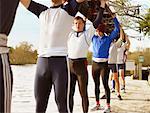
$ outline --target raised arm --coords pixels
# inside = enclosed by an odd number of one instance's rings
[[[107,0],[100,0],[101,4],[99,10],[97,14],[97,16],[93,23],[94,28],[97,28],[99,24],[100,24],[103,17],[103,14],[104,10]]]
[[[25,7],[34,14],[38,17],[40,16],[38,15],[40,15],[42,11],[46,10],[48,7],[41,4],[35,2],[31,0],[20,0],[20,1],[24,7]]]
[[[99,11],[98,11],[96,19],[93,21],[92,14],[91,16],[90,6],[89,6],[87,1],[82,2],[79,6],[79,12],[82,14],[92,22],[93,22],[94,27],[97,28],[99,24],[97,23],[100,23],[102,19],[104,10],[107,0],[99,0],[101,3],[99,7]]]
[[[124,29],[123,31],[121,24],[120,26],[120,34],[119,38],[116,43],[117,47],[120,47],[124,41],[125,40],[125,36]]]
[[[130,44],[131,44],[129,39],[127,35],[125,33],[125,39],[127,44],[125,48],[127,49],[125,50],[129,50],[130,46]]]
[[[29,6],[31,2],[31,0],[20,0],[21,4],[28,9]]]
[[[121,25],[120,26],[120,38],[119,39],[123,41],[125,40],[125,34],[123,29]]]
[[[130,47],[130,41],[128,37],[124,31],[121,25],[120,26],[120,38],[119,38],[121,41],[126,43],[126,47],[124,48],[129,49]]]
[[[115,14],[110,15],[112,16],[114,24],[114,29],[109,36],[109,37],[111,41],[116,38],[119,33],[120,29],[120,25],[118,19],[117,19]]]
[[[67,2],[65,2],[64,6],[63,4],[63,9],[68,12],[69,15],[74,16],[77,14],[79,8],[80,2],[81,1],[71,0],[67,0]],[[82,0],[82,1],[83,1],[84,0]]]

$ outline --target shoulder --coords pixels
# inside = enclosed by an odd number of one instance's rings
[[[40,13],[39,17],[44,16],[48,14],[50,14],[50,8],[49,8],[45,10]]]
[[[94,34],[92,38],[92,40],[97,40],[99,36],[98,36]]]

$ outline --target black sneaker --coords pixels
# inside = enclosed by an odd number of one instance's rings
[[[106,96],[104,95],[99,99],[106,99]]]
[[[126,88],[122,87],[121,86],[121,90],[124,90]]]
[[[126,93],[125,88],[126,87],[122,87],[121,89],[123,93]]]
[[[121,96],[122,95],[119,95],[117,96],[119,100],[123,100]]]

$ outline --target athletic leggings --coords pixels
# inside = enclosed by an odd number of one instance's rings
[[[88,78],[87,63],[87,59],[85,58],[82,58],[74,60],[69,59],[70,66],[71,76],[71,85],[70,100],[70,108],[71,112],[73,112],[74,98],[73,100],[74,96],[76,83],[77,80],[78,84],[79,90],[82,100],[82,104],[83,112],[86,113],[88,112],[89,103],[88,96],[87,88],[88,84]]]
[[[53,85],[54,87],[55,100],[58,108],[59,113],[70,113],[69,104],[70,80],[70,74],[68,68],[68,62],[66,57],[64,56],[55,56],[51,57],[45,58],[42,57],[38,58],[37,65],[36,75],[35,80],[35,91],[34,89],[35,94],[36,106],[36,113],[45,113],[47,106],[50,93]]]
[[[106,62],[100,62],[98,63],[93,61],[92,68],[92,74],[95,85],[95,91],[96,101],[99,101],[100,89],[100,76],[101,74],[103,85],[105,90],[106,100],[107,98],[107,103],[110,103],[110,89],[108,84],[109,76],[109,72],[108,63]]]
[[[11,113],[11,106],[12,90],[13,78],[11,69],[10,65],[9,58],[8,54],[0,54],[0,113]]]

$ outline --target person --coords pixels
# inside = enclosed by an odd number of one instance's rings
[[[121,43],[123,44],[117,49],[117,66],[118,72],[121,77],[122,82],[122,86],[121,90],[125,93],[125,64],[127,56],[125,53],[125,50],[127,52],[129,50],[130,46],[130,41],[126,34],[124,32],[122,28],[122,32],[125,38],[124,39],[126,40],[122,41],[125,43]]]
[[[112,87],[112,92],[116,91],[114,90],[116,89],[118,99],[121,100],[122,100],[122,98],[120,94],[120,86],[118,74],[117,65],[117,50],[121,45],[124,39],[123,34],[122,36],[123,32],[121,26],[120,27],[120,38],[118,39],[114,39],[114,40],[111,44],[109,51],[108,64],[108,66],[112,72],[113,79],[112,82],[113,80],[112,84],[113,88]],[[116,87],[115,89],[114,87],[114,83]]]
[[[93,54],[92,61],[92,74],[95,86],[96,105],[97,106],[92,109],[101,109],[100,104],[99,98],[100,90],[100,76],[101,74],[103,85],[105,90],[106,100],[107,98],[106,104],[106,108],[104,109],[104,113],[109,112],[110,112],[110,91],[108,83],[109,76],[108,59],[110,45],[113,40],[114,39],[115,39],[119,32],[119,23],[115,15],[113,14],[110,15],[113,17],[114,25],[115,28],[114,29],[111,33],[111,34],[107,36],[107,35],[104,34],[105,32],[106,25],[103,23],[101,23],[98,27],[96,31],[97,34],[92,37],[92,44],[91,46]]]
[[[36,112],[39,113],[45,113],[47,107],[50,91],[51,93],[52,85],[54,86],[55,99],[58,109],[59,113],[70,113],[69,103],[70,83],[70,73],[68,68],[67,49],[67,44],[68,36],[71,30],[74,17],[78,11],[78,8],[81,2],[85,1],[83,0],[69,0],[67,3],[63,4],[65,2],[61,0],[51,0],[52,4],[49,8],[45,6],[35,2],[31,0],[21,0],[22,4],[30,11],[38,17],[40,21],[40,37],[38,53],[37,70],[36,68],[35,84],[34,89],[36,104]]]
[[[91,42],[92,37],[94,34],[96,29],[100,23],[102,19],[103,13],[105,6],[106,0],[101,0],[101,5],[98,12],[97,17],[93,23],[90,22],[90,26],[87,30],[86,22],[81,16],[77,16],[74,18],[73,27],[73,31],[69,34],[68,47],[68,55],[70,67],[71,75],[71,84],[70,101],[70,108],[71,112],[73,112],[74,98],[73,100],[75,91],[76,81],[78,82],[79,90],[82,99],[82,103],[83,113],[88,113],[89,102],[88,97],[87,87],[88,85],[88,79],[87,62],[87,54],[89,46]]]
[[[0,3],[0,113],[11,113],[11,107],[12,93],[13,81],[13,77],[10,65],[9,58],[9,49],[7,45],[8,36],[10,32],[14,22],[16,12],[19,2],[19,0],[1,0]]]

